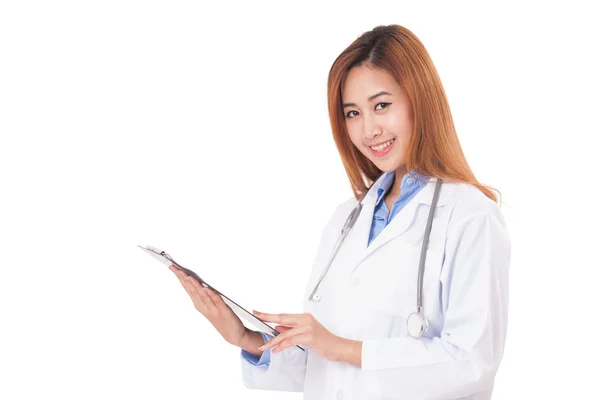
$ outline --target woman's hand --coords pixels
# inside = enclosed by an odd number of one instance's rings
[[[349,349],[347,340],[331,333],[318,322],[311,313],[297,314],[268,314],[254,311],[254,315],[264,321],[278,323],[285,326],[276,326],[275,329],[280,334],[259,348],[259,350],[265,350],[277,346],[271,353],[276,353],[292,346],[299,345],[304,345],[309,347],[315,351],[321,356],[330,361],[341,361],[343,356]]]
[[[201,285],[197,280],[175,266],[172,265],[168,268],[173,271],[192,300],[195,307],[200,313],[206,317],[228,343],[238,346],[242,343],[247,330],[239,318],[223,300],[220,295],[208,288]]]

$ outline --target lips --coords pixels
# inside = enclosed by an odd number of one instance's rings
[[[372,147],[369,147],[373,155],[379,157],[385,156],[395,144],[395,139],[393,139],[388,141]]]

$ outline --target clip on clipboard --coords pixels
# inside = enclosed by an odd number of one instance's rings
[[[184,267],[175,261],[169,254],[154,247],[150,246],[144,247],[137,245],[143,250],[167,266],[174,265],[185,272],[187,274],[193,277],[204,286],[209,288],[222,297],[224,301],[232,310],[237,316],[245,320],[261,331],[276,336],[280,333],[260,319],[255,316],[213,287],[201,278],[195,272]],[[298,345],[295,346],[304,351],[306,350]]]

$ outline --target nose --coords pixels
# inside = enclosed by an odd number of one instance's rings
[[[383,131],[381,127],[377,122],[375,117],[371,116],[372,117],[366,116],[364,118],[364,136],[367,141],[371,141],[375,138],[382,135]]]

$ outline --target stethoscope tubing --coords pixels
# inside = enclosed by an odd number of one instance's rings
[[[437,205],[441,188],[443,181],[438,178],[436,185],[431,206],[426,225],[420,256],[418,277],[417,290],[417,313],[420,320],[420,328],[415,328],[419,331],[411,331],[412,324],[409,322],[409,333],[413,337],[418,338],[427,329],[428,323],[424,315],[422,301],[424,272],[426,257],[435,209]],[[325,268],[309,297],[309,301],[319,301],[320,297],[317,292],[323,279],[324,279],[345,239],[354,225],[362,209],[362,202],[371,189],[369,189],[354,208],[346,220],[335,244]],[[408,317],[410,321],[411,318],[415,313]]]

